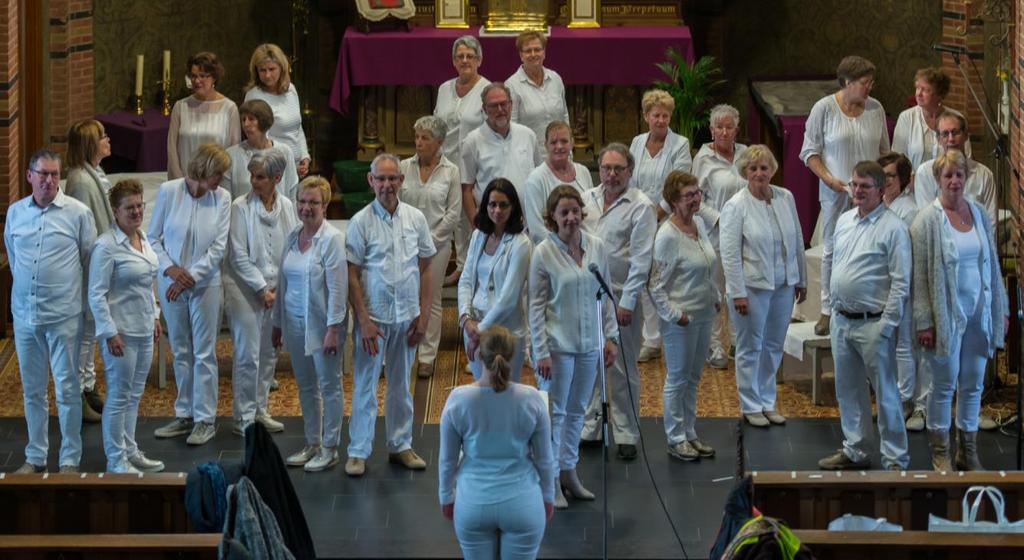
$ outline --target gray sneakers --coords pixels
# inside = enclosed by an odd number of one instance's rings
[[[286,465],[294,467],[303,466],[318,454],[320,446],[316,445],[307,445],[299,451],[288,456],[285,461]]]
[[[824,470],[830,470],[865,469],[870,467],[870,460],[856,461],[849,458],[841,448],[835,453],[818,461],[818,467]]]
[[[925,411],[922,409],[915,409],[907,419],[905,426],[907,431],[917,432],[925,430],[926,420]]]
[[[321,447],[318,453],[312,459],[305,463],[304,467],[304,471],[309,472],[317,472],[326,470],[338,464],[339,460],[339,455],[336,447]]]
[[[761,412],[757,412],[755,413],[747,413],[743,415],[746,422],[752,426],[759,427],[767,427],[771,425],[771,423],[767,417]]]
[[[162,461],[151,459],[145,456],[142,451],[137,451],[128,457],[128,462],[135,468],[142,472],[151,473],[161,472],[166,468]]]
[[[700,452],[688,441],[685,440],[679,443],[668,447],[668,454],[672,457],[684,461],[694,461],[700,459]]]
[[[46,465],[37,465],[27,462],[12,473],[14,474],[40,474],[46,472]]]
[[[644,345],[642,345],[637,361],[641,363],[653,360],[661,357],[662,353],[660,348]]]
[[[212,439],[216,433],[216,428],[213,423],[197,422],[194,426],[186,441],[187,444],[195,446],[202,445],[206,443]]]
[[[190,434],[193,429],[193,422],[191,418],[175,418],[175,419],[154,431],[154,436],[158,438],[168,438],[177,437]]]

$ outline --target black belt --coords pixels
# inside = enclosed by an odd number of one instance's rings
[[[839,314],[849,319],[855,320],[859,320],[876,319],[881,317],[883,313],[881,312],[851,312],[843,310],[836,310]]]

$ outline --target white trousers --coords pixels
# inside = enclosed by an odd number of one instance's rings
[[[926,423],[929,430],[949,429],[951,422],[951,411],[954,392],[956,393],[956,427],[965,432],[974,432],[978,430],[981,397],[988,357],[987,353],[988,345],[979,313],[969,319],[965,332],[960,337],[954,336],[950,341],[950,354],[946,357],[937,357],[934,351],[923,351],[927,367],[931,367],[932,379],[932,387],[927,403]]]
[[[525,344],[527,340],[526,338],[516,338],[516,342],[514,347],[510,373],[510,380],[516,382],[520,382],[522,369],[526,358]],[[483,369],[482,361],[478,353],[475,360],[469,361],[469,364],[474,380],[479,380],[482,375]],[[464,345],[469,343],[464,330],[463,333]]]
[[[539,388],[548,392],[552,419],[552,447],[560,470],[570,470],[575,468],[578,462],[579,440],[582,430],[587,403],[592,393],[602,352],[596,351],[579,354],[551,352],[552,366],[551,377],[548,381],[539,376],[537,378]]]
[[[730,319],[735,327],[737,340],[735,360],[737,389],[739,394],[741,413],[746,414],[774,410],[776,398],[776,374],[782,360],[783,346],[794,303],[794,286],[784,286],[771,290],[748,288],[748,313],[744,315],[737,314],[733,301],[729,302]]]
[[[710,355],[718,357],[728,357],[728,348],[723,342],[723,338],[727,339],[734,346],[736,339],[735,333],[730,327],[728,315],[728,303],[726,300],[726,293],[724,273],[720,265],[715,268],[714,280],[721,296],[721,311],[716,313],[712,325],[712,335],[710,343]]]
[[[831,271],[825,269],[826,261],[826,256],[831,255],[834,249],[834,232],[840,215],[851,207],[850,196],[845,193],[830,192],[830,197],[826,199],[818,198],[821,209],[820,220],[822,235],[822,251],[821,272],[820,276],[821,314],[829,315],[831,310],[830,289],[830,281]]]
[[[698,438],[695,426],[697,414],[696,408],[698,391],[702,370],[709,348],[713,321],[692,322],[685,326],[662,321],[661,326],[666,367],[666,376],[663,389],[663,407],[666,438],[669,446]]]
[[[172,283],[168,277],[161,277],[159,286],[162,311],[167,324],[168,340],[173,357],[173,365],[177,389],[177,395],[174,406],[176,418],[191,418],[196,422],[215,423],[218,391],[218,373],[216,357],[216,340],[219,328],[222,294],[222,288],[220,284],[186,290],[173,302],[166,299],[166,289]]]
[[[337,354],[328,355],[321,350],[305,356],[305,333],[304,318],[285,313],[283,335],[285,347],[289,353],[298,388],[304,428],[304,433],[307,445],[321,445],[325,447],[337,447],[340,443],[344,409],[342,375],[342,357],[344,353],[343,340],[339,342]]]
[[[101,347],[107,384],[107,393],[102,415],[103,446],[107,459],[107,470],[119,469],[138,449],[135,435],[139,406],[152,362],[154,344],[152,336],[134,337],[121,335],[125,346],[123,356],[117,357],[110,354],[105,340],[101,343]]]
[[[639,304],[636,311],[640,311],[643,317],[642,337],[642,345],[653,348],[660,348],[661,344],[660,325],[656,309],[646,288],[641,291]]]
[[[467,255],[472,231],[474,227],[463,211],[460,219],[454,231],[454,242],[456,254],[457,270],[463,270]]]
[[[539,486],[533,486],[518,494],[498,503],[478,505],[463,499],[462,495],[456,500],[454,510],[454,528],[465,558],[469,560],[532,560],[536,557],[546,526],[544,506]]]
[[[898,383],[901,402],[913,401],[915,410],[924,410],[931,385],[931,378],[930,369],[919,352],[914,341],[916,330],[913,325],[912,300],[908,298],[901,321],[897,329],[896,352],[896,361],[898,373]]]
[[[90,391],[94,390],[96,381],[95,360],[95,349],[97,342],[95,335],[95,323],[91,313],[84,313],[81,339],[79,344],[78,371],[80,385],[83,391]]]
[[[377,414],[377,388],[382,366],[385,370],[386,390],[384,406],[386,443],[389,453],[397,453],[412,448],[413,403],[410,391],[410,377],[415,348],[407,343],[408,331],[411,321],[377,325],[384,333],[378,340],[378,353],[372,356],[363,351],[359,326],[357,320],[353,335],[354,383],[349,433],[351,437],[347,456],[366,459],[371,455]]]
[[[627,444],[636,445],[639,441],[639,429],[636,419],[639,414],[640,378],[637,363],[646,311],[638,306],[629,327],[618,327],[623,347],[614,363],[606,369],[607,386],[609,406],[609,422],[614,439],[617,444]],[[595,383],[586,413],[581,438],[588,440],[601,440],[601,395],[600,378],[595,375]],[[626,369],[622,366],[626,360]]]
[[[431,278],[433,289],[431,296],[430,316],[424,340],[418,346],[418,362],[432,364],[436,357],[440,338],[442,322],[442,291],[445,274],[451,254],[451,241],[437,246],[437,254],[432,258],[431,271]]]
[[[48,372],[52,371],[58,417],[62,438],[58,465],[78,466],[80,462],[82,450],[81,445],[82,400],[77,369],[79,342],[83,317],[80,313],[63,321],[37,326],[24,324],[14,317],[14,336],[23,389],[23,400],[28,436],[28,443],[25,451],[26,461],[38,466],[46,466],[48,450],[48,400],[47,396]]]
[[[224,293],[233,343],[234,350],[232,380],[234,420],[244,423],[252,423],[259,412],[267,412],[269,390],[277,364],[277,352],[272,343],[273,311],[264,308],[261,300],[247,296],[234,282],[224,282]]]
[[[905,470],[909,465],[908,445],[896,376],[895,341],[890,337],[882,337],[882,322],[877,319],[859,320],[849,319],[837,313],[832,315],[830,324],[832,351],[835,367],[835,388],[843,434],[843,452],[853,461],[863,461],[869,457],[873,446],[870,388],[874,389],[877,404],[879,437],[883,467],[897,465]]]

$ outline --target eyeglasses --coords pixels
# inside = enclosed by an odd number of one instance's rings
[[[523,54],[529,55],[543,53],[545,48],[539,47],[532,47],[530,48],[525,48],[520,51]]]
[[[490,103],[485,105],[485,109],[490,110],[488,111],[499,109],[508,109],[511,105],[511,101],[506,101],[494,103]]]
[[[620,174],[625,172],[629,167],[618,165],[601,165],[599,168],[602,173],[613,173]]]
[[[691,200],[695,198],[702,197],[703,193],[699,190],[683,193],[678,197],[684,200]]]
[[[131,213],[138,212],[142,212],[146,209],[146,204],[144,201],[143,203],[127,206],[123,206],[119,207],[120,210],[125,211]]]
[[[951,137],[958,136],[962,134],[963,130],[959,128],[955,128],[957,129],[941,130],[936,133],[940,137]]]
[[[60,171],[43,171],[35,169],[30,169],[30,171],[45,178],[52,178],[59,179],[60,175]]]
[[[454,59],[458,61],[469,61],[474,60],[478,58],[478,56],[474,54],[463,53],[463,54],[454,55]]]
[[[496,209],[503,210],[507,209],[511,207],[511,203],[507,201],[489,201],[487,207],[490,209]]]
[[[383,183],[386,182],[396,182],[402,179],[402,175],[374,175],[373,178],[375,181]]]
[[[852,190],[859,189],[864,189],[864,190],[877,188],[873,183],[850,181],[847,186]]]

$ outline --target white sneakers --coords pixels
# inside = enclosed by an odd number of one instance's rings
[[[339,455],[336,447],[321,447],[318,453],[312,459],[305,463],[304,467],[304,471],[309,472],[317,472],[326,470],[338,464],[339,460]]]
[[[130,465],[139,471],[149,473],[154,473],[163,471],[166,467],[162,461],[151,459],[145,456],[145,455],[141,450],[129,456],[127,460]]]
[[[299,451],[288,456],[285,461],[286,465],[294,467],[303,466],[318,454],[320,447],[316,445],[307,445]]]
[[[216,428],[213,423],[197,422],[194,426],[186,441],[187,444],[195,446],[204,444],[213,438],[216,433]]]

